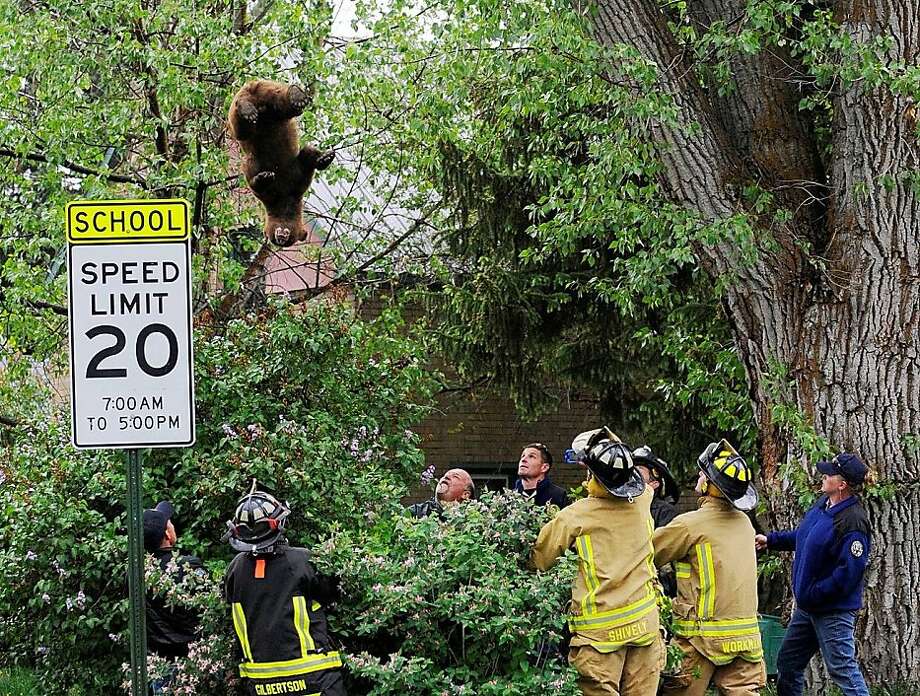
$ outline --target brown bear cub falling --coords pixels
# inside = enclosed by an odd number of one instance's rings
[[[300,148],[298,128],[294,118],[302,114],[309,101],[308,95],[301,87],[267,80],[255,80],[245,84],[234,97],[229,112],[230,133],[239,143],[245,154],[243,172],[250,188],[265,207],[265,239],[280,246],[289,246],[308,237],[302,219],[303,196],[310,186],[315,170],[325,170],[334,160],[334,151],[321,151],[309,145]]]

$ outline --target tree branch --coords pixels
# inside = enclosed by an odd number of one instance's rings
[[[146,190],[149,188],[147,182],[142,178],[107,173],[82,166],[66,160],[59,162],[51,161],[46,155],[39,153],[29,153],[23,154],[7,148],[0,148],[0,157],[50,164],[64,167],[69,170],[76,173],[101,177],[111,182],[132,184]]]
[[[398,249],[400,245],[428,223],[429,218],[439,206],[433,205],[418,218],[414,220],[411,226],[395,238],[383,249],[366,260],[350,272],[339,275],[322,285],[289,293],[290,301],[294,304],[302,303],[355,280],[357,276],[388,256]],[[239,290],[223,296],[218,306],[212,313],[205,309],[204,315],[211,314],[216,320],[224,321],[236,315],[240,308],[245,306],[258,291],[265,277],[265,265],[273,251],[271,245],[265,243],[258,251],[241,279]],[[297,267],[306,266],[311,262],[305,262]]]
[[[801,69],[794,66],[788,48],[770,46],[753,55],[741,52],[734,53],[729,60],[734,90],[711,90],[709,97],[722,129],[726,132],[741,159],[756,176],[762,186],[776,193],[778,182],[791,180],[804,181],[824,181],[826,176],[820,158],[812,127],[804,118],[799,106],[800,95],[794,77],[801,74]],[[797,227],[817,227],[811,235],[819,245],[826,235],[826,207],[814,192],[805,187],[795,190],[783,189],[776,197],[777,202],[791,212]],[[735,31],[742,31],[749,23],[747,0],[697,0],[687,5],[687,13],[704,31],[711,31],[715,23],[737,24]]]
[[[68,316],[69,312],[68,308],[63,306],[42,301],[34,300],[30,300],[26,302],[28,305],[37,309],[47,309],[61,316]]]
[[[386,247],[378,253],[368,259],[349,273],[340,275],[321,286],[300,291],[291,295],[293,303],[300,303],[331,290],[351,281],[361,273],[391,254],[407,239],[414,234],[423,226],[427,224],[428,219],[436,208],[432,207],[419,218],[402,234],[397,237]]]
[[[235,292],[229,293],[222,298],[217,308],[213,313],[214,318],[221,320],[226,320],[234,316],[239,307],[244,306],[255,292],[254,288],[248,287],[255,279],[263,277],[266,262],[272,253],[272,247],[267,243],[263,243],[248,267],[240,281],[240,288]]]
[[[490,375],[482,375],[472,381],[464,384],[448,386],[443,387],[436,393],[439,395],[445,395],[459,393],[466,393],[471,392],[477,388],[486,384],[492,379]]]
[[[274,4],[276,0],[258,0],[254,6],[252,12],[252,18],[249,26],[255,26],[263,19]]]
[[[169,156],[168,138],[163,116],[160,107],[154,71],[149,64],[141,62],[139,67],[141,72],[147,77],[144,81],[146,98],[150,114],[155,119],[156,127],[155,146],[158,155],[164,160],[168,160]],[[134,21],[133,33],[138,42],[146,47],[150,45],[149,37],[141,19]]]
[[[658,78],[654,88],[671,99],[676,107],[676,117],[670,121],[659,119],[651,121],[650,130],[662,165],[658,180],[676,204],[700,214],[705,222],[719,222],[746,210],[742,187],[758,180],[758,173],[748,166],[717,114],[719,108],[702,89],[687,56],[683,54],[667,23],[667,19],[656,0],[600,0],[592,17],[598,41],[608,46],[624,45],[635,49],[641,57],[658,66]],[[789,229],[770,230],[773,247],[763,245],[753,265],[743,259],[736,239],[728,238],[708,244],[698,241],[693,246],[703,268],[714,278],[734,277],[750,290],[781,298],[790,285],[798,286],[802,253]]]

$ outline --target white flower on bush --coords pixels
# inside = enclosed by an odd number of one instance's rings
[[[279,416],[279,427],[278,429],[281,433],[289,435],[302,434],[306,434],[307,432],[306,428],[294,421],[288,419],[283,416]]]

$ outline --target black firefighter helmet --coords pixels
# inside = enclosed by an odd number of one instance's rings
[[[239,500],[232,520],[227,522],[229,543],[236,551],[255,553],[271,553],[274,547],[282,538],[286,521],[291,511],[287,503],[279,500],[269,493],[257,489],[254,479],[251,490]]]
[[[736,509],[743,511],[750,511],[757,505],[758,495],[752,483],[753,477],[751,469],[746,462],[727,440],[723,439],[718,442],[710,443],[698,458],[698,465],[710,482],[718,488]]]
[[[579,434],[572,443],[576,461],[584,464],[603,487],[613,496],[630,499],[640,496],[645,489],[645,483],[641,475],[635,468],[630,450],[607,426]]]
[[[632,452],[633,461],[635,465],[643,465],[650,469],[654,477],[660,484],[655,493],[657,497],[675,504],[679,501],[681,493],[680,489],[666,462],[655,454],[648,445],[643,445]]]

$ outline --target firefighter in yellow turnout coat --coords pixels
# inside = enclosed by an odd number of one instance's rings
[[[580,571],[573,584],[569,624],[572,635],[569,661],[579,672],[579,686],[585,696],[655,696],[664,654],[660,636],[656,579],[651,542],[652,523],[649,511],[653,493],[633,467],[630,450],[607,428],[580,434],[572,444],[578,458],[592,472],[587,485],[589,496],[560,511],[541,531],[533,551],[532,562],[539,569],[546,570],[568,549],[576,550],[580,559]]]
[[[678,516],[666,526],[656,530],[653,537],[656,565],[661,566],[673,561],[676,567],[678,595],[673,604],[676,636],[674,641],[684,653],[679,675],[667,679],[663,693],[667,695],[702,696],[711,682],[726,696],[746,696],[758,694],[766,679],[757,614],[758,603],[756,557],[753,545],[755,531],[744,512],[753,508],[757,501],[750,468],[726,440],[709,445],[699,458],[700,475],[696,490],[701,494],[698,510]]]

